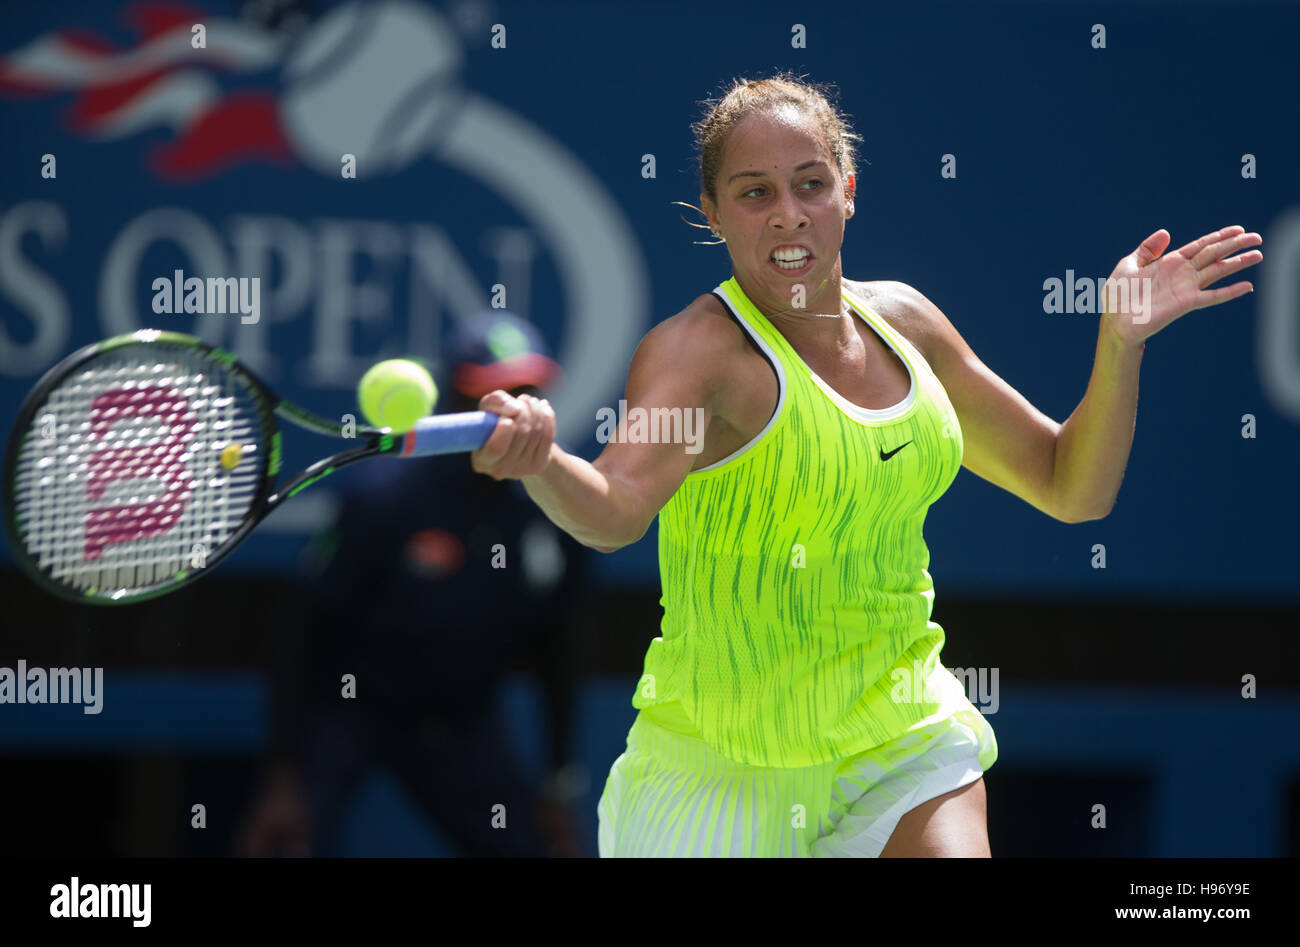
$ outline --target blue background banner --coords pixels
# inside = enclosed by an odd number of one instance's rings
[[[355,412],[354,384],[374,360],[407,353],[438,362],[448,329],[489,303],[495,284],[507,286],[509,307],[537,323],[555,348],[567,378],[554,395],[564,446],[594,459],[597,409],[617,406],[633,348],[643,333],[731,275],[724,247],[703,246],[673,201],[699,202],[690,124],[722,81],[787,68],[837,85],[862,143],[856,215],[846,230],[842,263],[849,278],[910,282],[941,307],[982,360],[1052,418],[1063,422],[1083,395],[1095,349],[1096,315],[1045,313],[1046,280],[1103,277],[1152,230],[1169,229],[1173,248],[1216,228],[1237,223],[1263,234],[1265,262],[1247,273],[1257,292],[1219,307],[1190,313],[1150,341],[1143,361],[1136,436],[1118,503],[1106,520],[1067,527],[965,471],[932,510],[926,532],[937,589],[1000,594],[1026,590],[1104,597],[1295,599],[1295,472],[1300,456],[1300,140],[1293,117],[1294,54],[1300,11],[1289,5],[945,5],[850,8],[750,2],[744,11],[700,4],[319,4],[320,18],[290,39],[221,2],[198,6],[206,50],[149,40],[170,5],[33,4],[7,10],[0,43],[0,419],[6,432],[38,375],[81,344],[143,326],[191,331],[231,348],[283,395],[326,416]],[[188,275],[262,277],[261,318],[153,314],[151,282],[180,268]],[[291,569],[297,547],[338,495],[326,482],[290,502],[222,570]],[[654,529],[638,544],[599,561],[606,579],[650,587],[657,582]],[[296,429],[287,435],[287,464],[301,466],[334,447]],[[340,153],[357,154],[358,179],[340,177]],[[807,48],[791,48],[794,23],[806,28]],[[1094,545],[1107,547],[1107,568],[1092,568]],[[943,155],[955,156],[956,178],[941,177]],[[45,154],[56,157],[57,177],[41,176]]]

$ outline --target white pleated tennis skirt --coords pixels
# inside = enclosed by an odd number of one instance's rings
[[[640,713],[628,735],[626,751],[614,762],[598,805],[598,846],[600,857],[878,857],[904,814],[924,802],[975,782],[997,757],[996,738],[980,712],[971,709],[910,732],[900,739],[845,760],[794,769],[747,766],[721,756],[701,739],[667,730]]]

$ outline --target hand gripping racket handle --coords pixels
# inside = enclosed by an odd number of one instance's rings
[[[475,411],[431,416],[420,419],[412,430],[404,435],[400,456],[412,457],[475,451],[484,445],[496,427],[498,415],[491,412]]]

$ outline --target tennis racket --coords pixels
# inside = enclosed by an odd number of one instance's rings
[[[496,427],[497,415],[482,411],[426,417],[404,436],[360,424],[349,438],[343,427],[279,398],[232,354],[187,334],[148,329],[111,338],[82,348],[49,369],[22,404],[4,458],[4,518],[17,561],[38,584],[64,598],[92,604],[129,604],[170,592],[200,578],[234,550],[280,504],[340,468],[371,457],[410,457],[477,450]],[[281,437],[276,418],[323,435],[358,441],[356,445],[325,457],[276,486],[281,466]]]

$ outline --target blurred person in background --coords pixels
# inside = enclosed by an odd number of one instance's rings
[[[377,764],[389,768],[418,809],[463,856],[574,857],[583,853],[571,802],[586,789],[586,775],[571,757],[570,726],[580,660],[576,629],[588,552],[549,522],[515,479],[499,481],[476,474],[463,453],[400,463],[362,464],[337,474],[345,488],[338,516],[311,544],[311,568],[293,612],[311,616],[279,630],[274,661],[272,750],[265,782],[236,840],[237,855],[337,855],[340,827],[365,778]],[[454,335],[448,348],[449,377],[439,378],[445,412],[474,411],[481,396],[494,389],[539,395],[559,372],[535,326],[505,310],[488,310],[471,319]],[[538,679],[545,705],[546,774],[539,784],[518,758],[497,705],[501,682],[520,663]],[[355,698],[341,696],[346,674],[355,675]],[[494,806],[505,805],[505,827],[493,827]]]

